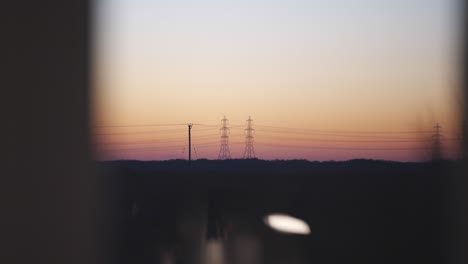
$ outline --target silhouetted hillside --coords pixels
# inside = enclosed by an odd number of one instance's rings
[[[125,160],[98,162],[104,166],[110,168],[129,169],[142,172],[165,172],[169,171],[174,172],[221,172],[225,173],[240,172],[296,173],[311,172],[336,172],[341,171],[352,172],[366,170],[403,170],[414,169],[436,165],[439,166],[450,166],[457,163],[455,161],[427,162],[403,162],[363,159],[358,159],[347,161],[325,161],[325,162],[301,160],[274,160],[270,161],[255,159],[210,160],[203,159],[195,160],[190,163],[186,160],[178,160],[156,161],[147,161]]]
[[[367,181],[394,181],[401,177],[406,177],[404,181],[412,181],[419,177],[430,177],[441,172],[448,173],[458,165],[456,161],[446,161],[425,163],[403,162],[358,159],[347,161],[331,161],[323,162],[300,160],[285,160],[269,161],[254,159],[250,160],[234,159],[232,160],[197,160],[190,163],[185,160],[151,161],[111,161],[98,163],[105,169],[112,171],[116,175],[138,175],[146,177],[144,181],[149,184],[158,182],[158,186],[163,186],[177,190],[189,190],[193,188],[208,189],[212,187],[221,190],[229,189],[238,190],[262,190],[292,188],[301,189],[310,188],[309,184],[339,180],[345,182],[350,180],[354,182]]]

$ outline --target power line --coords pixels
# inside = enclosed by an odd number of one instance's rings
[[[207,124],[194,123],[192,124],[197,126],[210,127],[217,128],[220,126]]]
[[[338,137],[349,137],[354,138],[352,137],[359,138],[372,138],[391,139],[398,139],[415,140],[418,138],[410,138],[392,137],[376,136],[356,135],[337,134],[329,133],[304,132],[284,131],[267,130],[263,129],[257,129],[256,131],[264,132],[279,133],[294,134],[313,135],[320,135]]]
[[[106,149],[103,151],[125,151],[142,150],[162,150],[169,150],[174,149],[181,148],[184,146],[172,146],[168,147],[152,147],[136,148],[132,148],[114,149]]]
[[[168,130],[164,130],[146,131],[141,131],[123,132],[117,132],[111,133],[113,132],[101,133],[91,133],[94,135],[122,135],[141,134],[150,134],[164,132],[181,132],[185,130],[177,129],[170,129]]]
[[[291,130],[301,130],[307,132],[334,133],[338,133],[361,134],[400,134],[429,133],[433,133],[433,131],[382,131],[346,130],[329,130],[309,129],[303,128],[285,127],[265,125],[258,125],[257,123],[257,127],[264,128],[268,128],[284,130],[290,131]],[[92,126],[98,128],[106,128],[129,127],[147,127],[170,126],[174,126],[187,125],[187,123],[174,123],[170,124],[145,124],[123,125],[112,125]],[[211,124],[193,123],[193,125],[197,126],[217,128],[219,127],[215,124]],[[230,126],[230,128],[244,127],[244,125],[236,124]]]
[[[253,129],[251,116],[246,122],[245,137],[245,142],[230,142],[228,134],[231,128],[239,128],[240,125],[232,125],[228,126],[226,116],[222,120],[220,148],[218,155],[218,159],[225,159],[230,158],[229,144],[245,144],[244,158],[255,158],[255,153],[253,144],[254,140],[254,131],[260,131],[261,138],[283,140],[290,142],[318,143],[325,142],[356,143],[370,144],[385,143],[420,143],[428,142],[432,139],[432,143],[433,159],[441,159],[441,144],[445,141],[452,141],[463,140],[460,138],[442,138],[440,125],[436,124],[433,131],[361,131],[339,130],[323,130],[259,125],[260,129]],[[182,148],[182,146],[168,146],[165,144],[186,141],[181,137],[174,138],[149,140],[130,142],[98,142],[94,145],[104,146],[104,151],[162,151],[173,149]],[[188,145],[189,153],[189,160],[191,160],[191,146],[192,140],[197,141],[196,148],[210,148],[219,144],[219,143],[211,141],[212,137],[219,136],[219,133],[211,133],[199,135],[192,137],[191,133],[192,125],[196,132],[211,131],[220,128],[216,125],[195,123],[191,124],[184,124],[180,123],[177,124],[122,125],[102,126],[96,126],[96,128],[137,127],[175,126],[184,125],[189,125],[189,141]],[[261,142],[256,143],[262,147],[285,148],[317,149],[355,151],[396,151],[427,150],[432,148],[416,147],[380,147],[336,147],[324,146],[290,145]],[[165,130],[109,132],[103,133],[94,133],[94,135],[119,135],[148,134],[170,132],[181,132],[185,130],[181,129],[167,129]],[[140,147],[117,149],[107,148],[107,146],[122,145],[141,145],[146,144]],[[320,136],[339,137],[335,139],[320,138]],[[432,137],[428,136],[424,139],[426,133],[433,133]],[[147,144],[162,144],[158,147]],[[416,137],[406,137],[403,135],[412,135]],[[198,155],[194,145],[195,154],[198,159]],[[417,134],[422,136],[417,139]],[[186,151],[183,148],[182,154]],[[351,138],[357,138],[355,141]]]
[[[141,141],[123,142],[97,142],[92,145],[98,146],[115,145],[125,145],[152,144],[159,144],[175,142],[185,142],[187,138],[183,137],[185,138],[178,137],[180,138],[170,138],[167,140],[145,140]],[[208,135],[192,137],[193,138],[198,142],[202,142],[214,138],[212,137],[217,135],[213,134],[212,135]]]
[[[135,131],[115,132],[94,132],[90,134],[97,135],[122,135],[141,134],[148,134],[166,132],[181,132],[186,130],[180,129],[168,129],[166,130],[160,130],[140,131]],[[204,128],[200,129],[196,129],[196,131],[212,131],[217,129],[215,128]]]
[[[325,130],[309,129],[299,128],[279,127],[273,126],[257,125],[257,127],[264,128],[268,128],[284,130],[288,131],[293,130],[301,130],[305,132],[310,132],[331,133],[339,133],[358,134],[404,134],[425,133],[432,133],[432,131],[363,131],[341,130]]]
[[[197,144],[197,146],[219,146],[219,142],[208,142],[210,143],[205,143]]]
[[[178,123],[176,124],[148,124],[130,125],[108,125],[98,126],[94,126],[92,127],[99,128],[106,128],[123,127],[149,127],[166,126],[173,126],[186,125],[186,123]]]
[[[127,145],[150,144],[166,143],[177,142],[185,142],[185,139],[180,138],[180,139],[169,140],[165,140],[151,141],[153,140],[145,141],[126,142],[101,142],[94,144],[97,145],[101,145],[105,146],[106,145]]]
[[[313,149],[317,149],[338,150],[361,150],[372,151],[401,150],[426,150],[431,148],[351,148],[331,147],[326,147],[308,146],[288,145],[269,144],[259,143],[258,144],[258,145],[268,147],[277,147],[282,148],[280,147],[288,148],[292,148]]]
[[[400,140],[350,140],[330,139],[326,139],[308,138],[304,138],[288,137],[280,136],[262,135],[261,139],[262,138],[271,139],[285,140],[292,141],[321,142],[333,142],[354,143],[400,143],[421,142],[428,142],[430,141],[429,137],[428,139]],[[450,138],[446,139],[440,139],[443,140],[460,140],[462,139],[454,138]]]
[[[278,136],[262,136],[262,138],[272,139],[276,139],[296,141],[304,141],[308,142],[312,141],[317,142],[332,142],[355,143],[399,143],[422,142],[428,142],[432,139],[423,140],[425,139],[417,140],[338,140],[330,139],[332,140],[325,139],[303,138],[286,137]],[[178,137],[180,138],[171,138],[168,140],[149,140],[126,142],[96,142],[92,145],[122,145],[145,144],[160,143],[181,142],[186,140],[186,138]],[[198,140],[196,141],[210,139],[217,134],[211,134],[207,135],[192,137]],[[463,138],[440,138],[440,141],[461,141]],[[246,142],[234,142],[230,141],[230,144],[243,144]]]

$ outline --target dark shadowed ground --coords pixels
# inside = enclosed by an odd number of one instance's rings
[[[442,263],[447,246],[449,227],[446,214],[450,198],[449,186],[453,173],[459,164],[453,161],[445,161],[434,163],[406,163],[366,160],[355,160],[344,162],[312,162],[297,160],[288,161],[232,160],[223,161],[197,160],[191,164],[183,160],[150,162],[128,161],[100,162],[100,166],[109,186],[110,221],[113,225],[113,240],[120,253],[116,258],[118,263],[248,263],[288,264],[303,263]],[[305,220],[310,226],[312,234],[304,236],[278,233],[266,226],[262,220],[265,215],[274,212],[285,213]]]

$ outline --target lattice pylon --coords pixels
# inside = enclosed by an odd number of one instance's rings
[[[220,128],[221,132],[220,145],[220,150],[218,155],[218,159],[220,160],[231,159],[229,147],[229,134],[228,120],[225,115],[224,118],[220,121],[222,121],[222,127]]]
[[[252,159],[256,158],[254,148],[254,138],[253,133],[254,135],[254,130],[252,127],[252,121],[253,121],[249,115],[249,117],[247,121],[247,128],[245,129],[246,133],[245,142],[245,149],[243,158],[246,159]]]
[[[432,137],[433,142],[432,145],[432,159],[434,160],[438,160],[442,159],[442,153],[441,149],[442,147],[441,140],[442,136],[441,131],[441,127],[438,122],[435,127],[434,125],[434,133]]]

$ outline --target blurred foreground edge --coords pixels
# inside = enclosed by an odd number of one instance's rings
[[[88,143],[90,100],[90,45],[92,6],[90,0],[46,0],[22,2],[9,1],[0,8],[3,20],[2,27],[2,105],[2,139],[1,207],[0,235],[2,244],[0,248],[0,263],[109,263],[113,256],[112,245],[103,220],[107,217],[105,206],[100,202],[105,195],[102,188],[104,183],[98,181],[89,156]],[[464,148],[464,168],[460,171],[451,186],[453,195],[447,199],[448,216],[445,249],[446,263],[467,263],[468,235],[468,199],[467,140],[463,142]],[[467,108],[465,103],[463,138],[467,138]],[[468,95],[465,78],[463,84],[465,102]],[[464,56],[463,69],[467,60]]]

